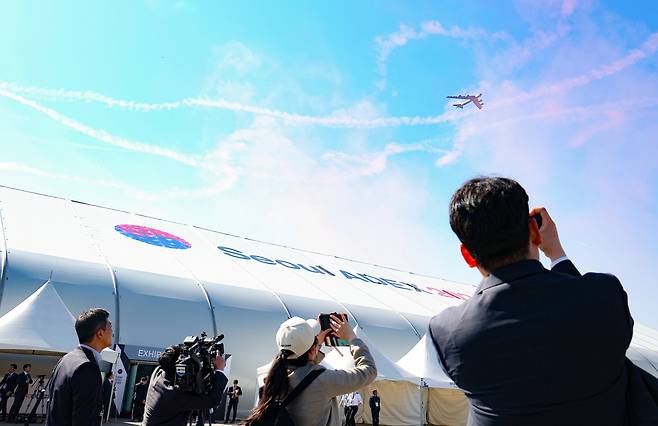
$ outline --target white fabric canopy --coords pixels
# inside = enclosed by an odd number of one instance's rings
[[[440,389],[429,389],[427,416],[430,425],[438,425],[464,426],[468,423],[469,404],[467,399],[463,392],[457,389]]]
[[[76,321],[51,283],[47,280],[39,289],[10,311],[0,318],[0,350],[39,353],[66,353],[78,345],[78,340],[74,325]]]
[[[407,381],[413,384],[418,384],[419,377],[414,376],[397,365],[374,345],[360,327],[356,326],[354,329],[355,334],[367,345],[374,359],[378,373],[376,381],[386,380],[391,381]],[[343,369],[354,368],[354,362],[348,347],[339,347],[338,350],[333,350],[327,354],[321,364],[328,368],[335,369]]]
[[[380,424],[385,425],[418,425],[426,423],[421,421],[422,415],[421,396],[421,390],[418,386],[406,381],[399,381],[395,382],[386,380],[382,380],[373,383],[360,391],[363,399],[363,404],[357,413],[356,419],[358,423],[372,424],[372,418],[369,406],[369,399],[372,394],[372,390],[376,389],[381,400]]]
[[[439,365],[438,357],[429,337],[426,333],[417,344],[403,357],[399,360],[396,364],[410,375],[422,378],[426,386],[433,388],[456,388],[456,386]]]

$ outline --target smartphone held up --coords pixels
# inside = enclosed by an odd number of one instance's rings
[[[338,313],[334,312],[327,314],[320,314],[318,318],[318,323],[319,321],[322,330],[332,330],[325,339],[325,345],[334,347],[341,346],[348,346],[351,344],[347,340],[338,338],[333,331],[331,324],[331,317],[333,316],[338,318],[345,322],[349,322],[347,314],[343,313]]]

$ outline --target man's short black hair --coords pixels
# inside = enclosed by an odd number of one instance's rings
[[[92,308],[80,314],[75,323],[76,332],[80,343],[87,343],[91,341],[98,330],[106,328],[109,316],[109,312],[100,308]]]
[[[529,216],[528,195],[521,185],[513,179],[498,177],[478,177],[468,181],[453,194],[450,206],[450,224],[452,229],[480,266],[489,271],[527,257],[529,245],[529,233],[528,226]]]
[[[27,363],[23,365],[23,370],[27,370],[25,369],[30,368],[33,366],[29,363]]]
[[[18,368],[17,364],[11,363],[10,366],[11,367],[15,370],[19,369]]]
[[[232,382],[235,384],[239,383],[238,382],[238,380],[236,379]]]

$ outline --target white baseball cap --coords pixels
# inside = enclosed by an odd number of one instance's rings
[[[315,342],[316,336],[320,331],[320,325],[315,319],[305,320],[299,317],[292,317],[280,325],[276,335],[276,341],[279,351],[284,349],[293,352],[287,359],[296,359],[308,351]]]

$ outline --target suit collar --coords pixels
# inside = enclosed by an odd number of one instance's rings
[[[77,348],[82,351],[88,359],[97,365],[99,365],[99,359],[100,354],[92,348],[91,348],[86,345],[82,345],[82,344]]]
[[[480,293],[485,290],[503,283],[508,283],[533,275],[545,272],[547,271],[539,261],[534,259],[532,260],[525,260],[513,263],[495,270],[482,280],[475,293]]]

